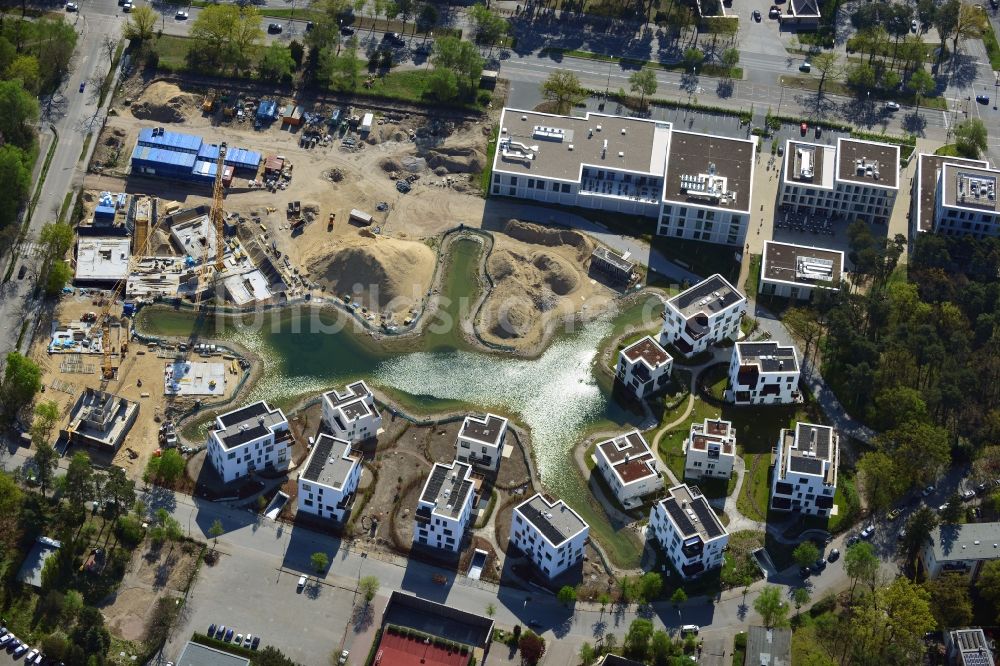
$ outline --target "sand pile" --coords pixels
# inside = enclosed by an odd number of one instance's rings
[[[478,173],[482,171],[486,162],[485,154],[476,147],[468,146],[456,146],[452,147],[441,147],[430,149],[425,153],[426,164],[433,169],[441,167],[452,173]]]
[[[339,296],[350,294],[364,306],[380,313],[388,311],[398,314],[404,313],[419,303],[430,287],[436,261],[434,252],[422,243],[379,236],[371,239],[355,239],[339,247],[332,253],[325,249],[320,249],[305,261],[311,275],[328,291]]]
[[[495,250],[488,261],[487,266],[496,284],[483,309],[483,317],[488,322],[487,329],[496,338],[508,341],[515,338],[523,338],[530,335],[533,327],[542,325],[541,315],[556,308],[561,298],[574,292],[580,286],[580,269],[564,258],[548,251],[533,251],[524,252],[517,248]]]
[[[187,114],[197,105],[198,101],[195,95],[182,92],[178,86],[161,81],[153,84],[145,90],[140,101],[131,105],[131,112],[137,119],[166,123],[177,123],[184,122],[187,118]]]
[[[523,242],[551,247],[568,246],[576,249],[576,256],[581,260],[590,256],[594,249],[593,241],[580,232],[567,229],[553,228],[512,219],[507,222],[504,229],[504,233]]]

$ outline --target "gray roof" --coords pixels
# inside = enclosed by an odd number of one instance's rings
[[[959,562],[969,560],[989,560],[1000,559],[1000,522],[984,523],[946,524],[938,526],[931,534],[930,540],[935,560],[939,563],[946,562]]]
[[[521,515],[556,547],[583,531],[589,529],[589,525],[573,510],[562,500],[550,501],[538,493],[515,508]]]
[[[791,666],[791,646],[792,630],[787,628],[776,628],[770,629],[759,626],[751,626],[748,631],[744,665],[749,666]]]
[[[396,590],[391,593],[382,617],[383,626],[389,624],[413,629],[462,644],[487,649],[492,640],[494,621],[487,617],[460,610],[451,606],[438,603]]]
[[[348,421],[354,421],[369,415],[377,415],[377,411],[368,404],[369,400],[373,401],[373,394],[364,381],[357,381],[347,386],[347,390],[343,393],[333,390],[324,393],[323,397],[331,403],[333,407],[340,409]]]
[[[791,371],[798,371],[799,369],[794,347],[790,346],[782,346],[773,341],[767,342],[740,342],[736,344],[736,350],[739,356],[741,366],[755,364],[759,366],[761,371],[769,373]]]
[[[60,541],[39,535],[36,540],[18,572],[18,580],[26,584],[40,588],[42,584],[41,574],[46,560],[57,552],[61,545]]]
[[[843,272],[844,255],[842,251],[770,241],[765,242],[761,276],[766,280],[777,280],[809,286],[831,283],[835,286],[839,283]]]
[[[670,142],[670,151],[663,197],[667,201],[748,212],[750,207],[751,183],[755,157],[755,143],[750,140],[679,131],[673,131]],[[711,191],[697,187],[690,187],[687,183],[690,178],[698,178],[703,175],[724,179],[725,186],[716,191],[724,192],[722,197],[709,196]]]
[[[217,417],[217,424],[223,426],[214,431],[222,444],[227,449],[233,448],[266,435],[271,432],[274,427],[286,421],[284,414],[278,409],[271,410],[265,401],[259,401]]]
[[[506,431],[507,419],[491,414],[482,417],[466,416],[459,436],[496,446],[501,442],[502,436]]]
[[[794,11],[794,15],[798,17],[820,17],[820,12],[817,0],[792,0],[791,3]]]
[[[659,501],[675,525],[682,538],[700,536],[704,542],[727,534],[725,529],[703,495],[697,487],[690,487],[685,484],[680,484],[669,489],[667,497]]]
[[[247,658],[188,641],[175,666],[249,666],[250,662]]]
[[[675,309],[687,320],[699,313],[710,316],[744,299],[743,295],[724,278],[719,274],[714,274],[667,301]]]
[[[998,171],[991,169],[945,164],[943,174],[943,204],[950,206],[957,206],[990,213],[1000,212],[1000,204],[998,204],[997,187]]]
[[[979,160],[971,160],[963,158],[938,156],[930,154],[921,154],[919,159],[917,180],[918,186],[918,223],[920,231],[929,231],[933,229],[934,224],[937,181],[943,166],[947,164],[952,164],[970,167],[987,167],[989,163]]]
[[[895,188],[898,184],[900,146],[846,138],[839,138],[838,143],[838,180],[853,182],[875,187]]]
[[[305,470],[301,475],[301,479],[318,483],[336,489],[341,489],[351,471],[360,462],[360,455],[352,452],[351,444],[344,440],[336,438],[324,433],[319,436],[306,462]]]
[[[471,466],[465,463],[454,461],[449,465],[439,463],[435,464],[425,484],[420,497],[420,501],[434,505],[433,511],[440,515],[456,518],[460,515],[467,499],[473,491],[475,483],[471,480]]]
[[[989,643],[982,628],[964,628],[950,631],[947,636],[947,641],[949,648],[949,655],[954,657],[958,666],[994,666],[995,662]]]
[[[598,261],[602,261],[613,266],[621,272],[631,274],[634,268],[634,264],[626,259],[621,255],[603,246],[597,246],[592,253],[592,259],[596,258]]]

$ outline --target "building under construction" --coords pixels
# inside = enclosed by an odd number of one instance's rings
[[[113,453],[119,448],[135,421],[139,411],[139,404],[125,399],[111,393],[87,387],[79,397],[72,410],[68,425],[60,434],[71,444],[77,444]]]

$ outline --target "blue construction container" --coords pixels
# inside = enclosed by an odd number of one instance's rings
[[[138,142],[133,152],[131,162],[134,174],[211,183],[215,177],[215,164],[218,158],[219,146],[205,143],[201,137],[168,131],[161,128],[145,128],[140,130]],[[229,148],[226,155],[223,179],[228,185],[236,169],[256,172],[262,159],[261,153],[240,148]]]
[[[197,153],[203,144],[203,139],[197,136],[169,131],[162,128],[145,128],[140,131],[138,139],[139,145],[167,148],[178,152]]]
[[[274,121],[277,117],[277,102],[273,100],[269,100],[265,99],[260,102],[256,112],[256,117],[258,121],[265,122]]]

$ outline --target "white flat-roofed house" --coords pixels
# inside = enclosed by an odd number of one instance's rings
[[[352,450],[351,443],[324,433],[319,435],[301,472],[298,477],[298,511],[310,513],[322,518],[328,518],[342,522],[349,513],[362,472],[361,455]]]
[[[706,419],[703,423],[691,423],[688,438],[684,441],[685,461],[685,478],[700,479],[704,477],[730,479],[735,459],[736,437],[731,422],[719,419]]]
[[[771,241],[766,241],[764,247],[758,290],[761,294],[783,297],[798,300],[810,300],[815,290],[839,291],[844,271],[844,253],[840,251]]]
[[[505,108],[501,116],[498,143],[492,171],[490,194],[644,216],[658,219],[658,233],[675,237],[742,246],[749,223],[750,204],[757,138],[739,139],[676,131],[669,122],[588,112],[583,118]]]
[[[917,172],[913,180],[913,194],[911,198],[911,219],[917,232],[932,232],[953,236],[971,236],[978,239],[1000,236],[1000,210],[997,187],[1000,170],[991,168],[988,161],[926,154],[921,154],[918,159]]]
[[[348,385],[344,394],[332,389],[322,395],[322,406],[323,420],[334,436],[348,441],[354,444],[376,436],[381,430],[382,418],[375,405],[373,394],[364,381],[358,381]]]
[[[464,421],[456,442],[456,460],[493,471],[498,470],[503,456],[504,442],[508,424],[508,419],[492,414],[487,414],[483,417],[467,416]]]
[[[941,524],[934,529],[919,556],[919,561],[929,579],[936,579],[940,574],[959,573],[968,576],[974,583],[978,578],[985,563],[1000,558],[1000,522],[989,523]]]
[[[511,526],[510,542],[530,558],[542,573],[549,578],[553,578],[583,561],[585,544],[589,534],[589,526],[580,516],[561,500],[551,500],[539,493],[514,508]]]
[[[628,508],[641,504],[641,498],[660,491],[664,486],[657,468],[656,459],[641,434],[637,430],[601,442],[596,445],[594,455],[598,468],[622,505]]]
[[[476,491],[475,482],[472,478],[472,466],[454,460],[451,464],[436,463],[423,487],[415,514],[414,543],[455,552],[459,551],[473,508]]]
[[[669,380],[673,362],[672,358],[651,336],[647,336],[620,351],[616,371],[616,377],[638,400],[662,389]]]
[[[778,510],[795,512],[823,517],[832,515],[837,482],[839,459],[839,437],[832,427],[799,422],[794,429],[782,429],[776,446],[776,460],[772,478],[771,508]]]
[[[822,217],[841,217],[851,221],[859,219],[872,223],[887,224],[899,190],[899,147],[894,145],[841,137],[834,146],[790,140],[786,143],[779,189],[779,203],[784,210]]]
[[[729,370],[729,381],[725,396],[728,401],[741,405],[789,404],[802,401],[798,388],[800,369],[794,347],[780,345],[776,342],[738,342],[734,347]]]
[[[668,300],[664,312],[664,320],[659,339],[660,344],[664,346],[671,345],[686,357],[706,350],[712,345],[727,339],[735,340],[739,334],[741,320],[746,308],[747,299],[719,274],[715,274]]]
[[[82,284],[110,285],[128,277],[128,268],[131,257],[131,239],[127,237],[100,237],[80,236],[77,241],[77,252],[75,274],[75,282]]]
[[[216,428],[210,431],[207,444],[207,457],[225,483],[245,477],[252,472],[259,469],[283,471],[288,468],[293,440],[286,417],[280,409],[272,409],[262,400],[216,417]]]
[[[694,578],[711,569],[723,566],[723,551],[728,542],[729,534],[697,487],[681,484],[668,489],[668,496],[655,504],[651,511],[648,528],[675,568],[686,579]]]

